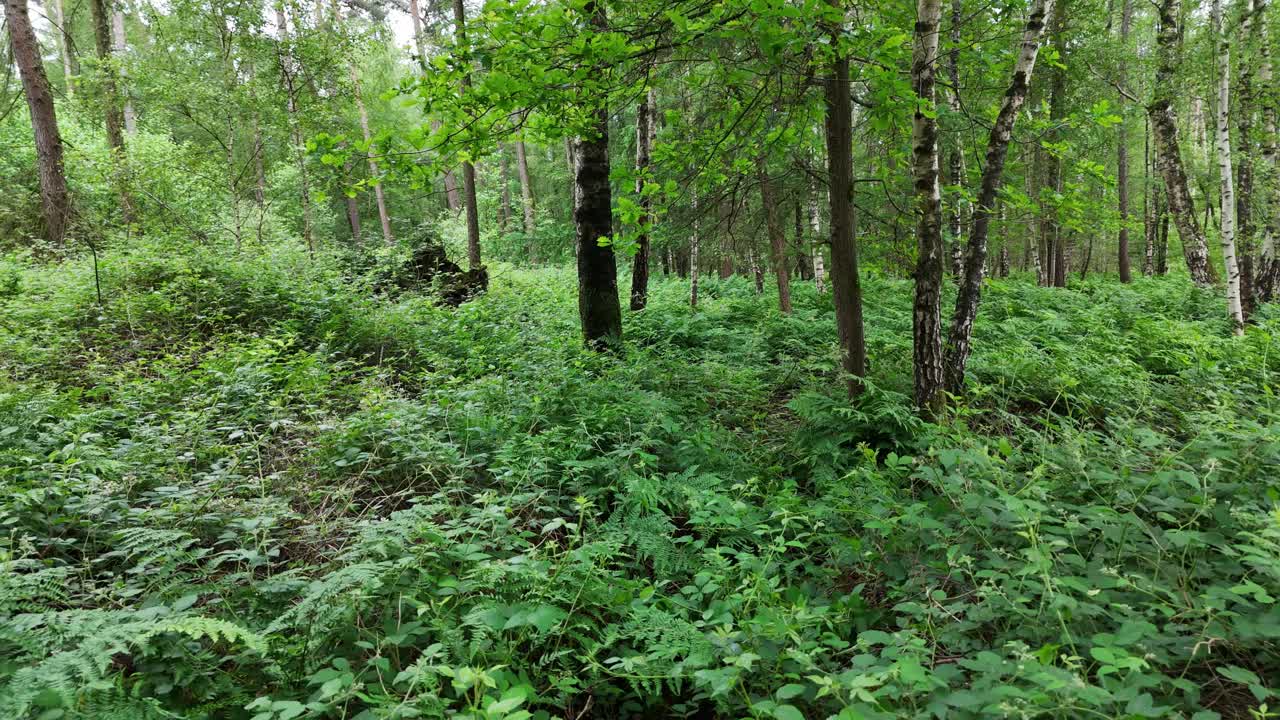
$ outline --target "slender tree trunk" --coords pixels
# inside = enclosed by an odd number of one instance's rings
[[[22,81],[34,134],[45,233],[49,241],[60,245],[65,236],[70,206],[63,165],[63,147],[56,116],[52,92],[42,63],[39,46],[29,18],[26,0],[5,0],[5,18],[9,32],[12,53]]]
[[[378,163],[371,153],[365,152],[370,175],[374,182],[375,198],[384,242],[388,245],[395,245],[395,240],[392,229]],[[353,86],[353,94],[357,108],[362,135],[365,143],[372,143],[372,136],[367,109],[363,101],[357,69],[353,62],[349,67],[350,76]]]
[[[64,73],[64,85],[67,98],[73,98],[75,87],[75,69],[74,46],[67,23],[63,0],[52,0],[49,6],[50,19],[54,26],[53,31]]]
[[[1148,110],[1155,139],[1157,160],[1166,188],[1168,207],[1182,240],[1184,257],[1193,281],[1200,286],[1212,284],[1215,276],[1208,261],[1208,250],[1205,237],[1196,218],[1178,142],[1177,114],[1173,102],[1179,90],[1176,84],[1176,75],[1180,62],[1180,49],[1183,33],[1181,24],[1181,0],[1161,0],[1159,7],[1160,24],[1157,39],[1157,65],[1154,98]]]
[[[959,278],[963,264],[963,214],[964,158],[961,135],[957,133],[951,139],[949,150],[948,169],[949,183],[957,189],[949,211],[949,230],[951,245],[951,273]],[[962,0],[951,0],[950,50],[947,55],[947,69],[950,86],[948,97],[950,111],[959,118],[962,111],[959,80],[959,54],[961,42]],[[930,69],[931,81],[935,70]],[[936,39],[934,57],[936,62]],[[921,9],[918,3],[917,12]]]
[[[935,100],[935,68],[938,57],[941,0],[918,0],[911,74],[913,90],[918,100],[913,119],[913,171],[918,215],[913,330],[914,398],[918,408],[931,419],[942,415],[945,404],[941,331],[941,288],[943,272],[943,248],[938,149],[938,125],[933,107]],[[958,202],[951,212],[954,247],[960,247]],[[957,179],[958,148],[950,150],[953,182]],[[954,49],[949,62],[950,70],[954,71]],[[958,5],[953,3],[953,24]]]
[[[1145,247],[1144,252],[1143,275],[1148,276],[1154,275],[1154,263],[1156,232],[1156,225],[1153,212],[1154,204],[1150,201],[1153,190],[1151,179],[1150,128],[1150,117],[1144,117],[1143,196],[1143,214]]]
[[[309,252],[314,255],[314,245],[313,214],[309,188],[309,181],[300,120],[298,116],[296,78],[300,69],[293,49],[283,0],[278,0],[275,5],[275,11],[278,36],[281,72],[286,95],[286,107],[294,160],[298,170],[303,221],[303,236]]]
[[[842,368],[848,377],[848,392],[851,398],[861,394],[866,373],[866,354],[861,293],[854,225],[852,166],[852,104],[848,58],[835,49],[836,56],[833,61],[831,75],[825,79],[826,132],[831,224],[831,273]],[[842,7],[838,0],[827,0],[834,7]],[[838,44],[833,40],[831,46],[834,50]],[[838,30],[832,27],[833,37]]]
[[[621,349],[622,329],[614,251],[611,244],[601,245],[598,239],[612,235],[612,209],[608,144],[608,113],[603,104],[593,111],[595,126],[592,137],[579,137],[573,141],[571,154],[574,162],[574,219],[576,231],[577,263],[579,286],[579,311],[585,342],[596,349]],[[589,18],[592,33],[609,32],[605,6],[601,0],[588,0],[582,11]]]
[[[1255,243],[1256,232],[1251,210],[1258,145],[1253,138],[1253,119],[1255,107],[1253,63],[1246,61],[1248,51],[1242,51],[1237,63],[1239,76],[1236,107],[1237,147],[1239,151],[1235,165],[1236,180],[1235,189],[1235,223],[1241,306],[1243,318],[1247,320],[1255,310],[1255,298],[1253,290]],[[1252,36],[1252,29],[1255,6],[1253,0],[1241,0],[1242,16],[1239,36],[1246,47]]]
[[[1280,236],[1280,153],[1278,149],[1276,110],[1274,101],[1277,91],[1274,82],[1270,48],[1270,36],[1268,32],[1266,0],[1255,0],[1254,23],[1251,29],[1256,38],[1259,56],[1257,76],[1261,97],[1272,100],[1260,103],[1263,129],[1262,160],[1268,175],[1266,191],[1266,213],[1263,225],[1263,239],[1258,265],[1252,284],[1254,297],[1258,303],[1273,301],[1280,286],[1280,259],[1277,252],[1277,240]]]
[[[358,247],[363,244],[362,237],[361,219],[357,199],[350,195],[345,195],[345,201],[347,218],[354,244]],[[353,170],[350,161],[344,161],[344,175],[349,176]]]
[[[690,241],[689,274],[690,280],[690,307],[697,308],[698,299],[700,268],[700,259],[699,255],[700,243],[700,228],[697,186],[694,186],[691,193],[691,207],[693,214],[693,223]]]
[[[112,26],[113,54],[121,59],[128,50],[127,38],[125,28],[125,15],[118,0],[112,12]],[[121,80],[121,92],[123,100],[123,122],[126,135],[131,137],[137,134],[136,116],[127,82],[128,76],[122,67],[118,72]]]
[[[826,291],[825,285],[826,275],[824,263],[824,253],[821,241],[822,236],[821,219],[818,197],[817,181],[811,177],[809,185],[808,201],[809,209],[809,223],[812,236],[812,255],[814,271],[815,288],[820,295]]]
[[[646,180],[651,179],[651,152],[656,133],[656,93],[651,87],[637,109],[636,134],[636,174],[635,188],[642,214],[639,219],[640,232],[637,242],[637,251],[633,259],[630,309],[636,311],[644,309],[647,303],[650,257],[650,246],[649,225],[654,221],[651,212],[652,198],[644,193]]]
[[[763,294],[764,279],[763,268],[760,263],[756,250],[754,240],[748,243],[747,251],[750,274],[753,279],[756,294],[759,295]]]
[[[1235,236],[1235,203],[1230,134],[1230,48],[1222,15],[1221,0],[1212,0],[1212,12],[1217,48],[1218,74],[1218,95],[1216,133],[1217,154],[1220,180],[1220,237],[1226,273],[1228,314],[1232,324],[1234,334],[1243,336],[1243,319],[1240,289],[1240,274],[1236,257]]]
[[[511,212],[510,171],[509,146],[504,143],[499,143],[499,160],[500,168],[499,177],[500,181],[499,222],[499,234],[505,236],[508,230]]]
[[[1048,31],[1058,56],[1058,63],[1049,68],[1050,83],[1049,116],[1052,129],[1050,139],[1055,142],[1061,141],[1062,131],[1067,114],[1066,99],[1066,73],[1063,64],[1067,59],[1067,46],[1065,32],[1066,0],[1057,0]],[[1059,210],[1055,202],[1052,212],[1044,215],[1042,229],[1049,253],[1051,271],[1048,283],[1056,287],[1065,287],[1066,271],[1065,241],[1058,215]],[[1045,152],[1046,179],[1053,189],[1055,197],[1061,197],[1064,186],[1062,161],[1055,152]]]
[[[1026,99],[1047,15],[1052,11],[1053,0],[1032,0],[1028,19],[1023,33],[1011,83],[1004,96],[1000,110],[990,132],[977,201],[973,217],[964,270],[944,354],[944,374],[948,389],[957,394],[963,387],[966,367],[971,350],[972,329],[980,300],[987,249],[986,242],[990,219],[1001,182],[1009,143],[1017,115]]]
[[[532,237],[536,230],[534,197],[531,182],[525,145],[522,139],[515,142],[517,165],[517,172],[520,184],[522,201],[524,229],[525,234]]]
[[[462,208],[461,198],[455,174],[450,170],[446,170],[443,175],[443,182],[446,194],[446,202],[448,210],[455,214]],[[439,130],[441,123],[437,120],[432,120],[432,132]]]
[[[1120,281],[1124,283],[1131,282],[1131,273],[1129,247],[1129,170],[1128,147],[1128,117],[1124,110],[1124,97],[1120,96],[1121,120],[1118,127],[1117,160],[1117,202],[1120,219],[1120,228],[1118,238],[1118,269]],[[1133,0],[1122,0],[1122,10],[1120,31],[1121,37],[1121,57],[1118,70],[1118,83],[1123,87],[1127,85],[1128,54],[1130,49],[1129,38],[1132,20]]]
[[[124,122],[118,91],[117,78],[117,68],[112,56],[112,43],[110,31],[110,17],[104,0],[91,0],[90,5],[97,57],[101,65],[100,79],[103,97],[106,135],[109,147],[112,151],[112,174],[120,202],[123,220],[127,225],[134,222],[133,201],[127,190],[125,145],[123,136]]]
[[[476,271],[481,267],[480,237],[476,191],[475,166],[468,160],[462,165],[463,184],[467,229],[467,243],[469,270]],[[460,47],[466,49],[466,23],[464,0],[453,0],[453,12],[455,24],[455,36]],[[462,86],[464,93],[471,87],[470,71],[463,75]]]
[[[785,232],[778,214],[778,199],[768,171],[766,160],[763,154],[757,157],[757,174],[768,235],[770,239],[771,259],[777,283],[780,309],[783,314],[790,314],[792,310],[789,273],[788,268]]]

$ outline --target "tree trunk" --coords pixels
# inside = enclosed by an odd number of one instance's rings
[[[1257,269],[1252,283],[1254,296],[1258,303],[1273,301],[1280,286],[1280,263],[1276,246],[1280,233],[1280,154],[1278,150],[1276,109],[1273,102],[1263,102],[1261,114],[1263,129],[1262,160],[1268,174],[1265,205],[1267,209],[1263,226],[1263,240]],[[1270,51],[1270,37],[1267,31],[1267,13],[1266,0],[1255,0],[1255,23],[1251,29],[1256,37],[1259,50],[1259,60],[1257,72],[1258,83],[1263,97],[1273,97],[1275,91]]]
[[[848,394],[852,398],[860,394],[864,386],[862,380],[866,374],[866,353],[860,284],[854,226],[852,167],[852,105],[848,56],[841,55],[834,38],[840,28],[830,28],[833,39],[831,46],[835,52],[830,75],[824,82],[826,138],[830,204],[832,281],[842,369],[848,377]],[[841,7],[839,0],[827,0],[834,7]]]
[[[1195,215],[1178,141],[1177,114],[1173,102],[1178,92],[1176,75],[1180,62],[1180,50],[1182,38],[1181,13],[1181,0],[1161,0],[1159,7],[1160,24],[1157,39],[1157,64],[1154,97],[1148,109],[1156,145],[1157,162],[1166,187],[1168,207],[1182,240],[1184,257],[1193,281],[1198,285],[1205,286],[1214,283],[1214,274],[1209,264],[1206,240]]]
[[[1221,0],[1212,0],[1212,12],[1217,48],[1218,74],[1218,98],[1216,132],[1217,155],[1220,179],[1220,237],[1226,274],[1228,315],[1235,335],[1243,335],[1244,326],[1240,289],[1240,274],[1236,256],[1235,237],[1235,203],[1230,134],[1230,48],[1222,15]]]
[[[1124,110],[1124,96],[1120,96],[1121,120],[1117,129],[1118,134],[1117,153],[1117,202],[1120,219],[1120,228],[1118,236],[1118,271],[1121,283],[1132,282],[1129,249],[1129,171],[1128,148],[1128,117]],[[1129,46],[1129,36],[1132,22],[1133,0],[1122,0],[1121,33],[1121,52],[1118,73],[1118,82],[1121,87],[1127,86],[1127,71]]]
[[[1253,75],[1252,64],[1244,61],[1245,55],[1242,51],[1241,60],[1238,64],[1239,78],[1237,85],[1236,122],[1239,153],[1235,165],[1236,180],[1235,187],[1235,226],[1242,316],[1246,320],[1253,314],[1255,305],[1253,290],[1255,239],[1255,228],[1251,211],[1251,203],[1258,146],[1252,139],[1253,133],[1252,125],[1255,102],[1253,91]],[[1253,22],[1254,4],[1251,0],[1242,0],[1243,11],[1239,36],[1248,44]]]
[[[599,240],[612,234],[612,214],[608,144],[608,112],[602,101],[593,111],[595,126],[592,137],[579,137],[573,141],[571,154],[574,162],[574,210],[579,288],[579,311],[585,343],[595,349],[621,349],[622,329],[613,244],[600,245]],[[582,12],[590,19],[592,32],[597,33],[609,32],[605,6],[601,0],[588,0]]]
[[[1150,131],[1150,123],[1149,118],[1144,118],[1143,195],[1143,215],[1145,248],[1144,252],[1143,275],[1148,276],[1154,275],[1154,266],[1156,231],[1156,225],[1153,211],[1155,204],[1150,201],[1154,190],[1151,180]]]
[[[522,139],[515,142],[517,165],[517,172],[520,184],[522,201],[524,229],[525,234],[532,237],[536,230],[534,201],[525,145]]]
[[[390,220],[377,161],[370,152],[366,150],[365,154],[371,178],[374,183],[375,196],[384,242],[388,245],[394,245],[395,241],[390,224]],[[353,96],[357,109],[363,139],[366,145],[371,143],[372,137],[367,109],[363,101],[357,67],[354,61],[348,60],[348,71],[353,90]],[[332,0],[332,10],[335,23],[341,24],[343,20],[338,0]],[[353,233],[358,226],[358,220],[352,223]]]
[[[778,214],[778,199],[768,171],[766,159],[763,154],[757,157],[757,176],[760,187],[762,204],[765,215],[766,226],[770,241],[771,259],[778,289],[780,311],[784,314],[790,314],[792,310],[785,232]]]
[[[1022,38],[1010,85],[1004,96],[1000,110],[990,132],[976,206],[974,211],[964,269],[944,355],[944,371],[947,388],[956,394],[963,388],[966,364],[971,352],[972,329],[980,300],[987,249],[986,241],[991,216],[1002,177],[1009,143],[1017,115],[1026,99],[1047,14],[1052,11],[1053,0],[1033,0]]]
[[[949,231],[951,244],[951,273],[959,278],[963,263],[963,232],[962,204],[964,177],[964,157],[961,136],[957,133],[951,140],[949,150],[948,171],[949,183],[957,189],[949,211]],[[962,112],[959,83],[959,51],[961,43],[962,0],[951,0],[950,48],[947,60],[948,79],[951,85],[948,97],[950,111],[958,117]],[[933,74],[936,70],[930,69],[930,83],[934,82]],[[936,60],[936,42],[933,56]],[[936,127],[937,120],[931,120]],[[918,4],[917,13],[921,9]]]
[[[1060,142],[1067,112],[1066,101],[1066,71],[1062,64],[1066,62],[1067,47],[1065,33],[1066,0],[1057,0],[1048,30],[1053,44],[1058,54],[1058,63],[1049,68],[1050,82],[1049,115],[1051,129],[1049,141]],[[1066,271],[1066,261],[1065,244],[1058,215],[1059,209],[1055,202],[1052,212],[1045,214],[1042,220],[1042,233],[1045,238],[1051,270],[1047,283],[1057,287],[1065,287]],[[1055,152],[1045,152],[1044,157],[1047,181],[1053,189],[1055,198],[1061,197],[1064,186],[1062,161]]]
[[[50,20],[53,25],[53,32],[64,72],[64,83],[66,95],[69,99],[74,96],[75,84],[75,67],[74,47],[71,34],[67,22],[63,0],[54,0],[49,4]]]
[[[122,57],[128,50],[124,13],[118,1],[112,13],[112,49],[115,56]],[[131,137],[137,134],[136,115],[127,84],[127,75],[122,67],[119,71],[122,86],[121,91],[123,99],[123,122],[126,135]]]
[[[824,293],[826,276],[824,261],[824,253],[821,242],[822,232],[820,211],[818,197],[817,181],[811,177],[809,185],[808,201],[809,207],[809,223],[812,236],[812,255],[814,271],[815,288],[819,294]]]
[[[100,64],[100,79],[103,97],[106,136],[109,147],[112,151],[112,181],[119,196],[123,222],[128,225],[134,223],[133,201],[126,187],[125,146],[123,133],[124,121],[117,88],[117,67],[112,57],[112,41],[110,31],[110,17],[104,0],[91,0],[90,5],[97,57]]]
[[[349,226],[352,236],[354,244],[358,247],[362,245],[362,240],[361,221],[358,202],[356,198],[348,194],[344,194],[345,198],[346,212]],[[344,175],[349,176],[353,170],[349,160],[348,160],[344,162]]]
[[[510,176],[509,146],[504,143],[499,143],[498,149],[500,169],[499,177],[500,181],[499,220],[499,234],[505,236],[508,230],[511,209]]]
[[[644,309],[647,303],[650,257],[650,244],[649,227],[653,220],[651,212],[652,198],[644,193],[646,180],[651,179],[651,150],[656,134],[656,93],[651,87],[637,109],[636,134],[636,176],[635,187],[641,212],[639,220],[640,232],[637,241],[637,250],[633,260],[630,309],[636,311]]]
[[[314,254],[313,214],[309,189],[306,157],[297,105],[297,90],[295,79],[300,69],[291,43],[286,15],[283,2],[277,2],[275,7],[278,41],[284,48],[280,51],[280,64],[286,96],[286,105],[290,135],[295,163],[298,168],[303,219],[303,236],[309,252]]]
[[[938,123],[933,108],[935,101],[935,68],[938,54],[941,0],[918,0],[911,74],[912,86],[917,99],[913,120],[913,168],[915,192],[918,209],[917,258],[913,312],[913,341],[914,397],[917,407],[929,418],[939,418],[945,405],[941,332],[941,289],[943,270],[943,248],[938,149]],[[954,247],[959,247],[959,202],[951,211]],[[958,148],[950,150],[953,182],[957,179]],[[954,48],[948,68],[954,73]],[[959,6],[953,3],[953,24]]]
[[[70,205],[63,165],[63,147],[57,121],[51,88],[43,67],[38,43],[29,18],[26,0],[5,0],[5,17],[8,26],[12,53],[22,81],[32,125],[36,151],[44,227],[48,241],[59,244],[64,240]]]
[[[480,237],[476,193],[475,168],[473,162],[467,161],[462,165],[463,185],[463,199],[465,203],[467,230],[467,245],[469,270],[476,271],[481,267]],[[466,51],[466,22],[464,0],[453,0],[453,12],[455,24],[455,35],[458,45]],[[462,76],[462,90],[464,94],[471,86],[470,71]]]
[[[696,309],[698,300],[700,269],[699,247],[700,243],[700,230],[697,187],[694,186],[691,193],[691,207],[693,214],[693,223],[690,244],[689,272],[690,280],[690,306]]]

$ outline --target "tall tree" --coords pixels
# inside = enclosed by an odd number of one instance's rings
[[[73,41],[65,11],[63,0],[53,0],[49,5],[49,18],[53,26],[55,41],[63,67],[65,92],[68,98],[73,98],[75,90],[76,61]]]
[[[9,31],[11,50],[21,78],[27,102],[35,143],[44,226],[47,239],[55,243],[61,243],[65,237],[70,205],[63,164],[63,145],[58,125],[52,92],[42,62],[38,42],[29,18],[26,0],[5,0],[5,17]]]
[[[1009,87],[1004,95],[998,115],[990,131],[976,205],[974,210],[964,269],[944,353],[944,374],[947,388],[956,394],[962,390],[967,361],[971,352],[972,331],[980,300],[987,252],[987,236],[998,190],[1002,180],[1008,147],[1017,115],[1026,100],[1047,16],[1052,10],[1053,0],[1032,0]]]
[[[928,416],[937,417],[942,413],[945,401],[941,333],[941,289],[943,270],[943,249],[938,147],[938,124],[934,110],[936,70],[941,16],[941,0],[918,0],[911,72],[913,90],[916,96],[916,107],[913,117],[913,168],[918,217],[913,332],[914,398],[917,406]],[[958,245],[960,236],[956,232],[953,241]],[[957,150],[951,151],[953,159]]]
[[[112,12],[112,50],[118,61],[123,63],[123,57],[128,51],[128,44],[125,26],[125,16],[123,8],[123,0],[116,0]],[[128,76],[121,64],[119,71],[120,85],[120,92],[123,100],[122,111],[124,129],[127,136],[136,135],[137,131],[136,113],[132,101],[132,94],[128,86]]]
[[[523,211],[524,233],[532,238],[536,230],[535,213],[535,204],[524,139],[517,139],[515,144],[517,163],[517,173],[520,185]]]
[[[1244,329],[1240,288],[1240,274],[1236,256],[1235,237],[1235,219],[1236,211],[1233,182],[1230,106],[1230,46],[1222,13],[1221,0],[1213,0],[1211,9],[1217,47],[1218,79],[1218,99],[1216,131],[1216,147],[1220,178],[1220,239],[1227,279],[1227,295],[1228,313],[1235,335],[1243,335]]]
[[[778,200],[773,182],[769,174],[766,158],[763,152],[757,156],[757,178],[761,195],[762,206],[765,216],[767,232],[770,240],[771,259],[778,289],[780,310],[784,314],[790,314],[792,310],[790,284],[790,275],[787,260],[787,253],[785,231],[778,214]]]
[[[1257,72],[1259,94],[1265,100],[1261,104],[1262,132],[1262,159],[1268,178],[1265,194],[1267,208],[1263,225],[1263,240],[1259,260],[1252,284],[1254,296],[1258,302],[1268,302],[1274,299],[1280,287],[1280,258],[1277,251],[1277,243],[1280,239],[1280,146],[1277,134],[1277,113],[1274,101],[1277,95],[1273,74],[1267,19],[1267,0],[1255,0],[1254,22],[1251,29],[1256,41],[1259,57]]]
[[[866,373],[866,353],[857,249],[855,242],[852,170],[852,104],[849,59],[844,48],[840,47],[841,27],[830,27],[832,59],[824,86],[828,181],[830,208],[831,275],[842,369],[848,376],[848,392],[851,398],[861,394]],[[840,0],[827,0],[832,7],[841,8]]]
[[[656,133],[656,94],[653,88],[649,88],[644,98],[637,107],[636,133],[636,175],[635,188],[641,210],[639,222],[641,228],[633,261],[630,309],[636,311],[644,309],[647,303],[650,256],[650,241],[649,226],[653,221],[651,196],[644,191],[651,172],[651,153]]]
[[[1119,278],[1122,283],[1131,282],[1131,271],[1129,245],[1129,170],[1128,147],[1128,117],[1124,110],[1124,97],[1121,93],[1120,101],[1121,105],[1120,122],[1117,129],[1118,136],[1117,149],[1117,202],[1120,224],[1117,249]],[[1122,5],[1120,31],[1121,53],[1117,77],[1120,87],[1127,86],[1128,53],[1130,48],[1129,40],[1133,10],[1133,0],[1121,0]]]
[[[475,166],[469,159],[462,164],[463,190],[467,229],[467,249],[469,270],[476,271],[482,266],[480,247],[479,218],[476,196]],[[466,52],[466,14],[463,0],[452,0],[455,35],[458,45]],[[464,94],[471,85],[471,77],[469,69],[462,77],[461,81]]]
[[[948,149],[948,181],[957,189],[948,214],[951,243],[951,272],[958,277],[963,265],[962,212],[962,189],[964,178],[964,155],[961,136],[957,133],[951,140]],[[959,78],[959,57],[961,42],[962,0],[951,0],[950,46],[947,58],[947,69],[949,85],[948,102],[950,111],[958,117],[962,111]],[[930,83],[934,82],[932,75],[935,71],[931,69]],[[917,14],[921,10],[918,3]]]
[[[293,155],[299,177],[300,194],[299,198],[302,207],[303,237],[309,251],[314,252],[314,221],[310,194],[308,170],[298,107],[298,77],[301,69],[296,55],[285,7],[285,0],[276,0],[274,7],[277,30],[277,50],[283,85],[286,95],[287,120]]]
[[[1208,250],[1204,234],[1196,218],[1179,144],[1176,111],[1174,101],[1178,94],[1177,73],[1179,69],[1183,31],[1181,20],[1181,0],[1159,0],[1159,28],[1157,38],[1157,63],[1153,99],[1147,109],[1156,143],[1156,162],[1164,181],[1168,207],[1182,241],[1184,257],[1193,281],[1199,285],[1210,285],[1215,276],[1208,261]]]
[[[612,243],[599,241],[612,235],[612,205],[608,146],[609,136],[607,104],[600,99],[590,110],[592,125],[588,132],[574,139],[571,146],[574,179],[573,212],[575,226],[579,291],[579,313],[584,339],[589,346],[596,349],[620,349],[622,337],[621,313],[618,295],[616,262]],[[608,33],[607,12],[603,0],[588,0],[582,9],[592,33]]]

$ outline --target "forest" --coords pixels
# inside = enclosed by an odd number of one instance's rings
[[[19,720],[761,719],[1168,718],[1190,720],[1280,719],[1280,77],[1280,11],[1263,0],[53,0],[3,0],[0,191],[0,718]]]

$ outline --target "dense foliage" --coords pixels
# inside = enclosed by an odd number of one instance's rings
[[[377,275],[328,254],[309,262],[303,250],[246,248],[238,256],[149,238],[101,259],[99,306],[89,258],[48,266],[15,255],[0,263],[0,715],[23,718],[709,717],[1272,717],[1280,665],[1280,410],[1274,392],[1280,314],[1266,306],[1245,338],[1231,338],[1219,297],[1177,276],[1043,288],[1021,278],[993,282],[977,327],[970,399],[945,426],[920,422],[910,405],[910,284],[872,272],[865,277],[871,388],[850,406],[833,374],[836,343],[830,296],[799,282],[789,317],[745,279],[705,280],[698,310],[687,307],[685,282],[655,281],[649,309],[626,315],[627,353],[599,355],[581,347],[568,272],[496,266],[490,293],[454,311],[417,292],[375,290]]]

